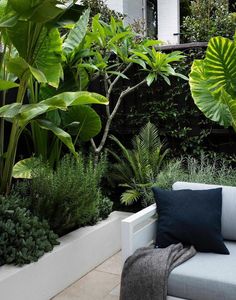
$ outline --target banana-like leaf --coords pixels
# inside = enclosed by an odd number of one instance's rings
[[[0,117],[11,119],[18,118],[20,126],[24,126],[30,121],[38,116],[50,111],[57,110],[55,109],[66,110],[68,107],[73,106],[87,104],[108,104],[108,100],[103,96],[95,93],[85,92],[66,92],[61,94],[60,94],[53,97],[40,102],[36,104],[32,104],[22,105],[17,103],[9,104],[11,105],[6,105],[0,108]]]
[[[13,177],[16,178],[26,179],[30,179],[32,178],[32,174],[35,169],[39,167],[42,163],[40,159],[35,157],[31,157],[20,161],[16,163],[13,169]]]
[[[42,129],[51,131],[56,136],[63,142],[74,155],[77,155],[73,144],[71,136],[66,132],[62,129],[58,127],[53,123],[47,120],[43,120],[41,119],[35,121]]]
[[[63,49],[65,54],[68,55],[69,55],[77,49],[84,38],[86,34],[89,21],[90,10],[88,9],[87,9],[80,18],[68,35],[63,44]]]
[[[198,108],[204,113],[206,117],[216,122],[225,127],[233,126],[235,129],[236,119],[235,109],[236,103],[236,47],[234,43],[227,38],[219,37],[215,37],[210,40],[207,50],[205,60],[195,60],[192,66],[190,77],[190,86],[193,99]]]
[[[77,136],[78,134],[79,139],[83,141],[88,141],[99,133],[102,127],[100,118],[98,114],[90,107],[85,105],[79,105],[81,106],[76,106],[69,108],[68,112],[62,112],[61,115],[62,119],[63,127],[65,127],[71,135]]]
[[[2,91],[14,88],[19,86],[20,85],[16,83],[11,81],[1,80],[0,78],[0,91]]]

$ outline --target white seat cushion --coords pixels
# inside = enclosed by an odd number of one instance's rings
[[[236,242],[226,242],[225,245],[230,250],[230,255],[225,255],[210,253],[198,253],[192,258],[176,268],[170,273],[168,284],[168,295],[181,298],[195,300],[236,300]]]
[[[235,240],[236,242],[236,187],[224,186],[195,183],[181,182],[177,182],[173,184],[173,190],[188,189],[196,190],[203,189],[211,189],[219,187],[222,187],[222,235],[224,239],[229,240]],[[200,215],[199,218],[201,217]],[[236,295],[235,298],[236,300]]]

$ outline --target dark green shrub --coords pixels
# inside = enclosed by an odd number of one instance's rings
[[[55,245],[59,244],[57,241],[57,237],[50,229],[46,221],[39,221],[39,219],[31,214],[30,211],[23,207],[24,202],[23,199],[16,195],[11,195],[6,198],[0,195],[0,265],[9,264],[22,265],[37,261],[43,254],[52,250]]]
[[[101,198],[98,204],[99,216],[100,220],[101,218],[102,220],[107,218],[112,211],[113,205],[113,203],[109,198],[105,197],[106,198]]]
[[[188,42],[208,41],[211,37],[220,35],[221,36],[228,37],[232,38],[235,32],[236,20],[235,14],[229,13],[229,0],[195,0],[190,2],[190,8],[191,14],[183,18],[182,32],[183,34],[183,41]]]
[[[51,227],[57,234],[62,235],[78,227],[95,223],[99,218],[99,201],[103,198],[100,187],[100,183],[106,169],[106,159],[102,157],[95,167],[92,158],[85,159],[80,153],[77,160],[73,157],[68,155],[63,158],[55,171],[46,166],[35,171],[32,180],[18,184],[17,190],[29,199],[30,211],[41,219],[46,219]]]

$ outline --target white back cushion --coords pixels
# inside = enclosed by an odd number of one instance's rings
[[[236,187],[227,186],[213,185],[196,183],[182,182],[177,182],[173,184],[173,190],[189,189],[194,190],[212,189],[220,187],[222,187],[222,235],[224,239],[229,240],[236,240]],[[201,217],[200,215],[199,218]]]

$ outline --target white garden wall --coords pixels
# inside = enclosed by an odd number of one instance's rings
[[[48,300],[57,294],[117,252],[121,249],[121,220],[131,215],[123,212],[113,212],[108,219],[101,222],[94,226],[82,228],[68,234],[60,239],[61,244],[55,248],[52,252],[45,255],[37,262],[23,267],[5,266],[0,267],[0,300]]]

